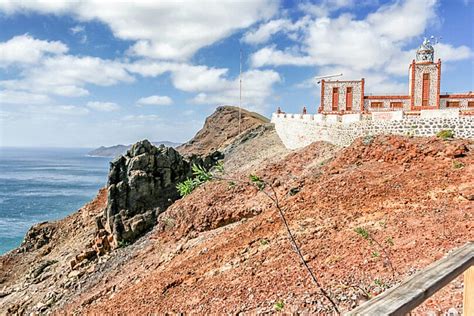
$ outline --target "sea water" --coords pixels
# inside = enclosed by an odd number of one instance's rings
[[[92,157],[87,156],[88,149],[36,149],[14,148],[0,148],[0,255],[20,245],[28,229],[36,223],[60,219],[75,211],[95,197],[99,189],[106,184],[110,158]]]

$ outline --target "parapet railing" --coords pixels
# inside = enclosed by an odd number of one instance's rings
[[[462,273],[464,273],[463,315],[474,315],[474,242],[471,241],[449,254],[445,257],[435,262],[399,285],[386,291],[346,314],[347,315],[405,315],[415,308]]]

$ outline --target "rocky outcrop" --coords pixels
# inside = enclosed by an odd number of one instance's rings
[[[230,144],[240,135],[244,132],[270,122],[267,118],[257,113],[248,111],[244,109],[240,109],[240,129],[239,126],[239,108],[232,106],[219,106],[213,114],[207,117],[203,127],[191,140],[176,148],[184,156],[196,155],[203,156],[209,155],[217,151],[221,151]]]
[[[44,222],[35,225],[30,228],[26,234],[24,240],[18,250],[20,252],[26,252],[38,249],[44,246],[49,243],[55,232],[55,227],[53,223],[48,222]]]
[[[186,161],[174,148],[162,146],[156,148],[149,141],[145,140],[134,144],[126,154],[111,162],[108,183],[108,198],[107,207],[103,216],[98,221],[98,230],[104,228],[112,234],[116,243],[125,243],[133,241],[154,226],[156,222],[157,215],[162,212],[175,201],[180,198],[176,185],[192,175],[191,166],[195,163],[208,167],[214,163],[221,155],[216,154],[203,158],[193,157],[191,161]]]

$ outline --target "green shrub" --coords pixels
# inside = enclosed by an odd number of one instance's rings
[[[194,164],[192,166],[192,171],[195,178],[188,178],[184,181],[175,185],[181,197],[183,197],[189,194],[202,184],[211,180],[215,179],[213,172],[224,173],[224,166],[222,161],[218,161],[216,165],[211,168],[211,170],[207,170],[202,166]]]
[[[439,138],[444,139],[442,140],[452,139],[454,137],[454,133],[453,131],[448,129],[449,130],[441,130],[435,135]]]
[[[362,237],[367,240],[369,240],[369,234],[367,230],[361,227],[358,227],[354,229],[355,232]]]
[[[464,163],[455,160],[452,164],[454,169],[461,169],[465,166]]]
[[[195,179],[191,179],[189,178],[184,181],[177,184],[176,187],[181,197],[183,197],[189,194],[194,191],[195,187],[196,188],[201,184]]]
[[[250,174],[249,177],[252,184],[256,186],[259,190],[263,190],[265,187],[265,183],[260,177],[256,175]]]
[[[121,240],[118,241],[118,246],[119,248],[123,248],[128,246],[131,244],[127,241]]]
[[[274,306],[275,311],[278,311],[279,312],[283,310],[284,306],[284,302],[281,300],[280,300],[276,302]]]

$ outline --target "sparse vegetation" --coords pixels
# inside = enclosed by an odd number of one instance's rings
[[[275,311],[279,312],[283,310],[284,308],[284,304],[283,300],[281,300],[277,301],[274,305],[274,307]]]
[[[176,187],[181,197],[182,196],[183,197],[189,194],[194,191],[194,189],[200,184],[195,181],[195,180],[189,178],[184,181],[179,183],[178,183]]]
[[[118,248],[122,248],[126,247],[130,245],[130,242],[122,240],[119,240],[117,244],[118,246]]]
[[[376,258],[380,257],[380,253],[376,251],[373,251],[372,253],[372,257]]]
[[[372,144],[373,140],[374,142],[375,137],[372,135],[367,135],[366,137],[365,135],[362,141],[365,146]]]
[[[448,130],[440,130],[436,135],[437,137],[442,139],[445,140],[452,139],[454,136],[454,132],[452,130],[446,129]]]
[[[265,238],[261,239],[260,238],[260,243],[263,247],[264,246],[269,244],[269,240]]]
[[[460,169],[464,168],[465,164],[464,166],[464,163],[460,162],[461,161],[454,160],[452,164],[453,168],[456,169]]]
[[[193,164],[192,169],[194,178],[188,178],[184,181],[177,184],[176,187],[180,195],[183,197],[191,193],[198,187],[202,184],[209,181],[213,179],[213,175],[210,171],[199,165]],[[218,171],[222,170],[223,166],[221,162],[220,162],[213,167]]]
[[[385,285],[381,279],[375,279],[374,282],[374,284],[380,287],[384,288]]]
[[[366,228],[358,227],[353,230],[360,236],[368,241],[371,246],[375,245],[378,249],[372,250],[372,257],[377,258],[381,256],[380,252],[384,253],[384,261],[390,268],[393,277],[395,277],[396,270],[394,269],[391,258],[390,253],[389,247],[394,246],[393,237],[388,237],[385,241],[386,246],[380,242],[372,236]]]
[[[283,211],[280,205],[279,198],[274,187],[255,174],[250,174],[248,181],[236,179],[231,179],[224,177],[225,172],[222,161],[209,170],[207,170],[199,166],[193,165],[192,169],[195,177],[178,184],[177,188],[181,195],[183,196],[187,195],[203,183],[213,180],[226,182],[233,185],[237,184],[251,186],[256,188],[270,199],[277,210],[284,225],[293,248],[299,257],[305,268],[308,272],[312,280],[318,288],[322,295],[330,302],[337,314],[340,314],[337,304],[335,302],[319,282],[312,270],[304,258],[293,234],[290,229]]]

